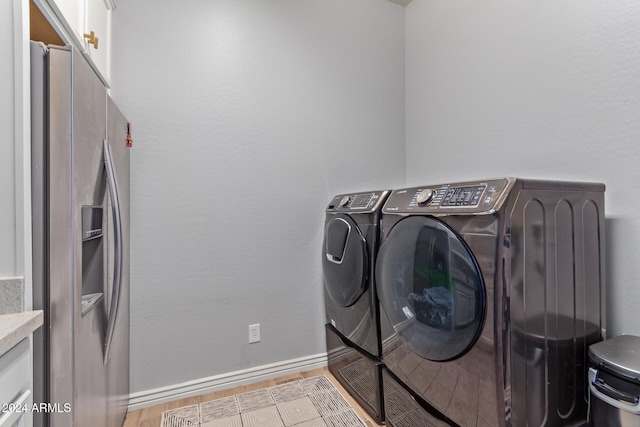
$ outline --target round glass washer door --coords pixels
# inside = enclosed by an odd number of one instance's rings
[[[486,293],[481,273],[473,254],[461,237],[444,223],[432,217],[422,216],[411,216],[400,221],[394,226],[380,248],[376,262],[376,284],[380,301],[398,336],[416,353],[426,359],[436,361],[447,361],[461,356],[473,346],[482,331],[486,309]]]
[[[338,214],[330,219],[326,224],[324,237],[322,258],[325,289],[332,300],[341,307],[348,307],[354,304],[366,290],[366,285],[368,266],[368,258],[366,240],[355,222],[348,215]]]

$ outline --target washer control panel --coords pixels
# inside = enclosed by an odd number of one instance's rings
[[[476,186],[460,187],[455,187],[448,189],[440,205],[444,207],[457,206],[479,206],[481,198],[487,186],[486,184],[480,184]]]
[[[497,209],[515,180],[511,178],[503,178],[474,182],[453,183],[394,190],[383,207],[383,213],[413,213],[417,212],[446,213],[453,213],[453,211],[464,213],[490,213]]]
[[[382,191],[375,191],[363,193],[344,194],[335,196],[329,204],[327,208],[327,212],[359,212],[368,213],[380,208],[386,199],[390,192],[390,190],[386,190]]]

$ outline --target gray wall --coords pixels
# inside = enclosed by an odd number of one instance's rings
[[[640,334],[638,311],[640,272],[636,267],[640,256],[640,198],[637,193],[640,175],[640,3],[634,0],[577,0],[541,2],[531,1],[415,0],[407,7],[406,30],[406,127],[407,185],[418,185],[454,180],[486,178],[507,175],[530,177],[601,181],[606,184],[608,311],[608,335]]]
[[[640,275],[634,268],[640,253],[640,203],[634,183],[640,182],[640,72],[640,7],[635,0],[546,2],[415,0],[406,9],[385,0],[275,0],[158,2],[142,0],[121,2],[114,16],[113,96],[134,124],[134,148],[132,152],[132,388],[134,392],[323,352],[321,274],[319,260],[324,205],[335,192],[401,186],[407,185],[507,175],[601,181],[607,184],[608,335],[640,332],[635,313],[640,296]],[[262,323],[262,343],[247,345],[247,324]]]
[[[0,143],[0,278],[13,276],[17,275],[16,266],[16,198],[15,191],[16,187],[15,174],[15,143],[14,134],[15,118],[14,114],[15,104],[14,91],[15,87],[14,70],[14,16],[13,7],[15,2],[6,0],[0,2],[0,58],[4,58],[0,63],[0,130],[1,134]]]
[[[113,21],[113,97],[133,124],[132,177],[132,304],[131,308],[132,392],[144,390],[324,352],[324,315],[320,261],[324,208],[334,193],[403,186],[405,162],[404,143],[404,8],[385,0],[190,0],[183,2],[135,0],[119,2]],[[262,324],[262,343],[248,345],[248,324]]]

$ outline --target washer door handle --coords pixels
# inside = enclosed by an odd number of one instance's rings
[[[336,264],[340,264],[343,262],[352,228],[348,222],[341,218],[336,218],[329,226],[327,230],[325,249],[325,254],[328,260]]]

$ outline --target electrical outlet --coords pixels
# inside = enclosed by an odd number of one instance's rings
[[[254,325],[249,325],[249,343],[255,343],[260,342],[260,324],[252,324]]]

